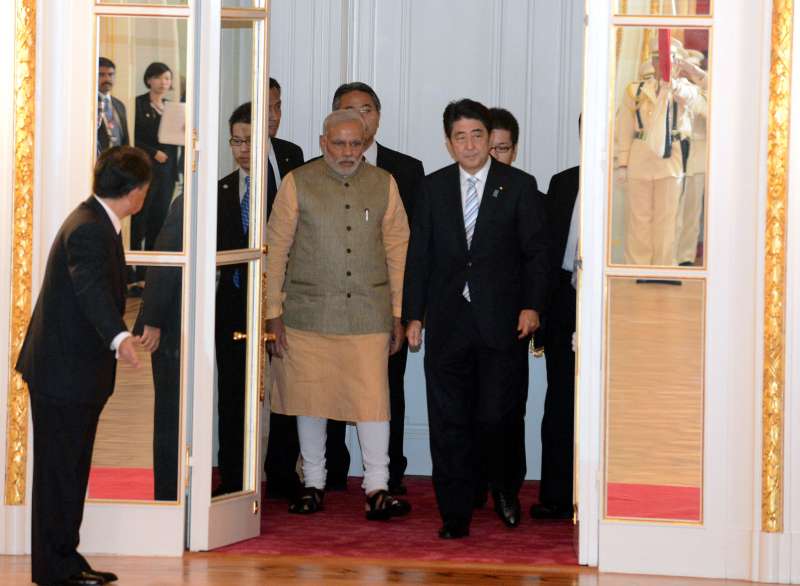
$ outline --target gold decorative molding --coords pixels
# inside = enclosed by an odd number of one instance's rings
[[[34,130],[35,78],[36,0],[16,0],[15,49],[15,141],[14,154],[15,162],[14,193],[10,338],[10,369],[8,395],[6,473],[5,480],[5,504],[20,505],[25,503],[28,424],[28,393],[24,382],[14,368],[26,331],[31,312],[31,274],[33,247]]]
[[[772,16],[770,86],[768,136],[768,177],[765,236],[764,349],[762,421],[762,532],[783,532],[783,503],[784,447],[785,322],[786,218],[788,190],[788,178],[793,20],[793,0],[773,0]]]

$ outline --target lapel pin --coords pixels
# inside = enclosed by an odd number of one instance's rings
[[[496,198],[498,197],[500,190],[502,190],[502,187],[498,188],[500,189],[496,189],[492,192],[491,197]]]
[[[223,184],[223,189],[227,189],[229,188],[228,184]]]

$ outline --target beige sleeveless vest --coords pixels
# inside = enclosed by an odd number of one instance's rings
[[[285,283],[284,322],[289,327],[307,331],[345,335],[390,332],[392,325],[392,309],[385,250],[382,237],[382,221],[387,209],[390,174],[363,161],[354,175],[343,177],[334,172],[322,158],[293,171],[297,192],[299,212],[294,242],[290,252]]]

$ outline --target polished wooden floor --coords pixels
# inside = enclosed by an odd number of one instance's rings
[[[114,392],[103,410],[98,426],[98,430],[93,453],[93,465],[104,467],[152,468],[153,415],[154,407],[154,389],[150,355],[141,349],[137,352],[141,365],[139,369],[134,369],[123,363],[119,364]],[[129,328],[133,327],[141,302],[140,298],[129,298],[126,303],[125,321]]]
[[[757,584],[751,582],[609,574],[600,574],[592,569],[575,567],[530,567],[474,565],[424,564],[394,560],[357,560],[338,558],[320,559],[252,556],[238,556],[205,553],[187,555],[182,558],[147,558],[96,556],[89,559],[97,569],[113,571],[120,575],[119,586],[163,586],[192,585],[196,586],[327,585],[343,586],[395,584],[464,585],[501,585],[506,586],[534,584],[552,586],[738,586]],[[30,584],[30,559],[26,556],[0,556],[0,582],[5,586],[21,586]]]

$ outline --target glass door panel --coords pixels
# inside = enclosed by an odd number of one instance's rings
[[[705,284],[703,280],[690,280],[615,277],[608,280],[608,375],[606,399],[607,426],[606,491],[606,518],[649,519],[702,522],[705,320]]]
[[[143,210],[124,222],[124,239],[126,250],[155,251],[157,239],[171,205],[184,191],[187,114],[185,107],[188,41],[186,18],[145,18],[122,16],[99,17],[98,32],[99,39],[96,154],[116,145],[133,145],[146,151],[153,166],[153,178]],[[132,275],[132,282],[139,282],[141,277],[136,270]]]
[[[674,16],[709,16],[711,13],[711,8],[712,0],[617,0],[615,9],[618,15]]]

